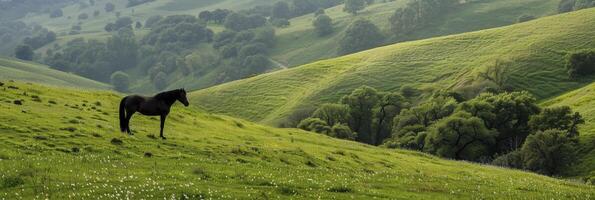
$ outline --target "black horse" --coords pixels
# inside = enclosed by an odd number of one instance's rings
[[[160,136],[162,139],[166,139],[163,134],[164,123],[166,118],[170,111],[170,107],[176,102],[174,101],[179,101],[186,106],[190,105],[189,104],[186,95],[186,91],[183,89],[174,90],[160,93],[152,97],[145,97],[137,95],[133,95],[125,97],[121,100],[119,110],[120,127],[122,132],[126,132],[131,135],[132,135],[129,125],[130,120],[134,113],[138,112],[144,115],[153,116],[160,116],[161,123],[160,128]]]

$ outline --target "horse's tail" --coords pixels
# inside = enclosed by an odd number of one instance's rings
[[[125,132],[128,130],[126,130],[127,128],[125,112],[125,102],[127,98],[128,97],[126,97],[121,100],[119,108],[119,114],[120,126],[121,132]]]

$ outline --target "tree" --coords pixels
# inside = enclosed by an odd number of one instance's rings
[[[328,126],[325,122],[320,119],[316,118],[307,118],[303,120],[298,124],[298,128],[301,129],[308,131],[312,131],[318,133],[327,134],[331,131],[331,127]]]
[[[575,2],[577,0],[561,0],[559,3],[558,8],[558,12],[561,13],[570,12],[574,10]]]
[[[107,3],[106,3],[104,8],[106,12],[111,12],[115,10],[115,5],[113,3],[109,2]]]
[[[533,135],[530,135],[522,147],[521,151],[525,168],[537,172],[548,175],[552,175],[561,172],[562,169],[572,163],[572,162],[576,156],[576,151],[575,146],[577,142],[574,137],[568,137],[566,132],[558,130],[547,130],[545,131],[541,131]]]
[[[345,5],[343,9],[343,11],[347,12],[351,14],[356,15],[358,11],[363,10],[366,6],[366,1],[364,0],[345,0]]]
[[[351,140],[355,140],[356,136],[356,133],[353,132],[349,127],[349,126],[339,123],[332,126],[330,133],[330,136],[341,139]]]
[[[545,108],[540,114],[532,116],[529,122],[531,129],[536,132],[541,131],[545,131],[551,129],[556,129],[561,131],[565,131],[569,136],[573,137],[579,135],[578,130],[578,125],[583,124],[585,122],[581,115],[577,112],[573,113],[571,108],[567,106],[563,106],[561,107]]]
[[[595,0],[575,0],[574,10],[579,10],[588,8],[593,7],[595,6]]]
[[[377,104],[379,99],[378,92],[373,88],[367,86],[363,86],[359,88],[354,90],[351,94],[344,96],[341,100],[341,102],[349,107],[351,118],[349,125],[351,129],[357,133],[357,141],[369,144],[375,144],[372,128],[372,120],[374,115],[373,110]]]
[[[212,15],[213,14],[209,11],[203,11],[199,13],[199,19],[204,20],[202,21],[207,22],[211,21]]]
[[[129,76],[125,73],[121,71],[115,71],[111,76],[111,82],[114,87],[117,91],[124,92],[128,91],[129,83]]]
[[[595,73],[595,50],[582,50],[584,51],[579,51],[568,55],[566,61],[566,67],[568,71],[569,78],[575,78],[583,76],[590,75]]]
[[[404,97],[397,93],[386,93],[382,94],[375,112],[376,114],[374,119],[373,128],[375,131],[375,145],[379,145],[386,139],[390,137],[392,130],[393,124],[393,120],[407,105]]]
[[[165,89],[166,88],[168,84],[167,83],[167,75],[163,72],[158,72],[153,80],[153,83],[156,89],[161,90]]]
[[[26,60],[31,61],[33,58],[34,53],[32,48],[30,46],[26,45],[20,45],[16,47],[15,52],[15,57],[22,60]]]
[[[254,55],[251,55],[244,58],[242,62],[243,72],[244,75],[251,75],[260,73],[264,71],[269,67],[270,67],[270,62],[268,58],[262,54],[258,54]]]
[[[271,15],[272,15],[271,17],[275,19],[289,19],[291,15],[291,13],[288,2],[283,1],[277,1],[273,6]]]
[[[311,117],[316,118],[318,118],[324,121],[330,126],[334,126],[337,124],[347,124],[349,121],[350,117],[350,113],[349,109],[346,105],[338,104],[324,104],[319,107],[319,108],[315,110]]]
[[[321,14],[316,17],[313,22],[313,27],[314,25],[315,29],[319,36],[324,36],[329,34],[333,32],[333,30],[332,19],[328,16],[324,14]]]
[[[362,19],[358,19],[349,26],[340,40],[339,47],[339,54],[343,55],[352,53],[376,47],[382,44],[384,40],[384,37],[378,28],[374,24],[367,20]]]
[[[499,133],[496,139],[496,145],[493,153],[506,153],[518,149],[523,143],[531,131],[529,124],[530,117],[538,113],[540,109],[536,103],[536,99],[532,95],[524,91],[522,92],[507,92],[498,94],[488,93],[484,93],[473,99],[461,104],[458,109],[469,113],[476,117],[481,118],[488,129],[494,129]]]
[[[495,141],[497,133],[486,128],[483,122],[480,118],[472,116],[471,114],[464,112],[458,112],[450,116],[439,121],[436,125],[429,133],[426,139],[426,143],[425,150],[440,156],[460,160],[465,160],[476,161],[485,156],[489,156],[489,148]]]

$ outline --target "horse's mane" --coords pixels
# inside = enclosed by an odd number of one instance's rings
[[[181,91],[181,89],[175,89],[177,90],[165,91],[167,92],[158,93],[158,94],[153,97],[157,99],[168,100],[177,99],[177,94],[178,96]]]

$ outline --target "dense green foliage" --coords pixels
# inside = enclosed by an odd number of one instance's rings
[[[351,24],[345,31],[343,36],[340,41],[338,53],[342,55],[353,53],[372,48],[379,46],[384,42],[384,36],[378,28],[374,24],[367,20],[363,19],[358,19]]]
[[[33,59],[34,53],[32,48],[28,45],[20,45],[15,48],[15,57],[19,59],[31,61]]]
[[[356,15],[358,11],[363,10],[366,6],[366,1],[364,0],[345,0],[345,2],[344,11],[354,15]]]
[[[566,63],[567,72],[570,77],[574,78],[591,75],[595,72],[595,50],[585,50],[573,53],[572,53],[567,56]]]
[[[125,92],[128,91],[129,86],[129,82],[130,82],[128,74],[125,73],[121,71],[115,71],[111,76],[111,82],[114,87],[117,91]]]
[[[330,34],[333,32],[333,28],[332,19],[328,16],[324,14],[319,14],[321,15],[316,16],[314,20],[313,21],[313,27],[314,25],[316,31],[319,36],[325,36]]]
[[[406,6],[398,9],[390,16],[389,21],[391,25],[391,29],[393,33],[397,36],[402,36],[407,35],[422,28],[432,21],[450,11],[451,9],[459,4],[459,0],[410,0]]]
[[[575,161],[576,157],[576,137],[569,137],[566,132],[552,129],[541,132],[538,132],[528,137],[521,150],[524,166],[524,168],[544,174],[551,175],[560,173],[562,169],[563,169]]]

